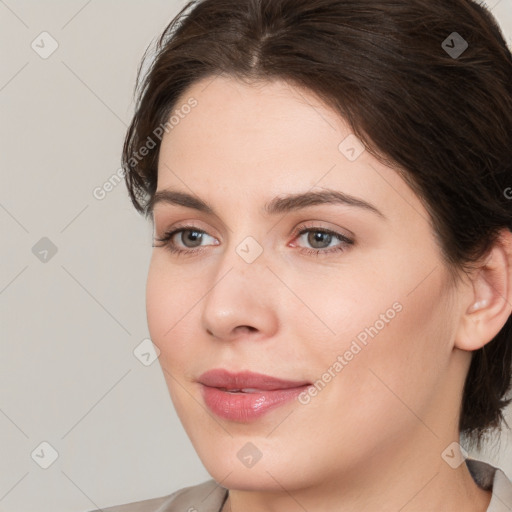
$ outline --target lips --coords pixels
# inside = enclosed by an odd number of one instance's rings
[[[224,419],[241,423],[253,421],[275,408],[283,405],[294,399],[311,384],[306,381],[294,381],[280,379],[266,375],[250,372],[231,373],[223,369],[216,369],[205,372],[198,380],[201,385],[201,393],[206,406],[215,414]]]
[[[245,372],[233,373],[223,369],[215,369],[203,373],[199,379],[199,382],[207,386],[229,391],[253,392],[295,388],[310,384],[308,381],[293,381],[280,379],[263,374],[246,371]]]

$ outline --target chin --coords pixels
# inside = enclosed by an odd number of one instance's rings
[[[281,490],[277,483],[287,478],[288,473],[287,468],[283,467],[283,463],[290,458],[283,456],[276,458],[276,453],[283,453],[282,448],[276,447],[268,440],[265,444],[263,440],[253,436],[238,436],[234,433],[233,437],[227,437],[223,439],[207,439],[191,437],[195,450],[204,466],[213,479],[224,487],[239,490]]]
[[[271,469],[267,471],[263,466],[258,472],[255,468],[249,469],[243,469],[224,466],[220,467],[216,464],[213,466],[205,466],[208,472],[214,480],[222,486],[228,489],[246,491],[282,491],[282,487],[278,483],[283,483],[286,488],[288,482],[283,482],[283,478],[279,472]]]

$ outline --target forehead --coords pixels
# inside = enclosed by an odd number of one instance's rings
[[[283,81],[261,82],[253,84],[245,84],[231,77],[219,76],[207,78],[193,84],[183,93],[174,106],[171,129],[164,135],[160,151],[159,170],[161,179],[169,177],[164,164],[197,169],[206,163],[208,174],[232,178],[254,174],[260,175],[266,172],[296,173],[298,160],[315,162],[311,170],[322,169],[328,170],[339,155],[338,144],[350,131],[342,119],[324,106],[311,93],[296,88]],[[192,101],[196,107],[189,109],[183,106]],[[227,177],[230,170],[233,174]]]
[[[260,197],[266,200],[283,193],[297,193],[313,188],[329,187],[367,199],[383,211],[391,209],[406,208],[428,217],[419,200],[395,171],[377,161],[368,151],[363,151],[357,159],[349,159],[344,151],[345,141],[358,143],[347,122],[328,107],[313,93],[280,80],[250,84],[243,83],[232,77],[218,76],[206,78],[193,84],[181,95],[173,110],[179,120],[163,138],[159,156],[158,177],[158,190],[172,188],[194,193],[213,204],[223,197]],[[180,107],[193,101],[195,107],[179,113]]]
[[[207,78],[193,84],[181,94],[175,105],[174,113],[178,115],[188,102],[194,101],[197,105],[187,114],[181,115],[178,123],[164,137],[163,143],[175,144],[192,143],[189,137],[197,138],[196,142],[200,141],[202,146],[222,143],[222,147],[239,145],[247,142],[246,153],[254,146],[250,142],[265,143],[270,146],[282,145],[285,141],[290,143],[294,140],[312,140],[315,132],[322,130],[350,132],[342,118],[322,104],[312,92],[299,88],[281,80],[263,81],[247,84],[227,75]],[[178,121],[175,114],[174,119]]]

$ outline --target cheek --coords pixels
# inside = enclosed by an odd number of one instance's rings
[[[184,372],[197,357],[197,348],[191,341],[197,333],[186,331],[192,320],[197,321],[197,317],[194,317],[194,306],[200,298],[200,292],[190,285],[190,280],[180,276],[179,269],[173,268],[154,255],[149,268],[146,286],[146,308],[147,322],[151,340],[160,350],[159,361],[167,386],[171,398],[179,417],[186,420],[186,412],[194,405],[190,403],[190,395],[184,391]],[[183,282],[189,283],[184,287]]]
[[[420,281],[416,277],[426,273],[411,269],[409,278],[403,273],[400,279],[389,279],[387,288],[357,308],[349,301],[337,302],[351,312],[348,316],[345,311],[333,325],[337,335],[320,350],[306,354],[307,360],[315,362],[316,377],[323,381],[329,380],[323,391],[319,391],[318,407],[326,407],[329,415],[340,417],[363,436],[367,433],[363,425],[372,425],[377,421],[386,428],[388,433],[398,435],[405,427],[418,421],[410,411],[423,411],[436,393],[436,387],[447,367],[451,351],[450,342],[453,326],[450,322],[449,301],[443,293],[443,277],[439,271],[411,293],[413,283]],[[330,378],[327,372],[330,367],[336,377]],[[380,275],[381,284],[386,282],[386,276]],[[355,296],[361,300],[361,293]]]
[[[180,348],[191,344],[186,344],[183,333],[183,329],[189,321],[187,315],[193,314],[193,307],[198,299],[193,297],[199,293],[192,284],[181,276],[179,271],[164,262],[162,256],[153,255],[150,265],[146,285],[146,311],[148,327],[153,342],[161,350],[161,358],[166,359],[170,348],[179,353]],[[188,283],[185,287],[184,282]]]
[[[173,311],[172,294],[167,293],[167,282],[163,278],[161,272],[158,271],[158,267],[154,262],[154,257],[149,269],[146,285],[146,313],[148,326],[151,336],[152,341],[162,350],[163,348],[162,343],[166,331],[170,326],[169,312]]]

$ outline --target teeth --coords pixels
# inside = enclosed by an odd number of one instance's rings
[[[261,391],[255,388],[249,388],[237,389],[233,389],[229,390],[225,388],[222,389],[230,393],[241,393],[239,392],[247,393],[251,393],[258,392]]]

